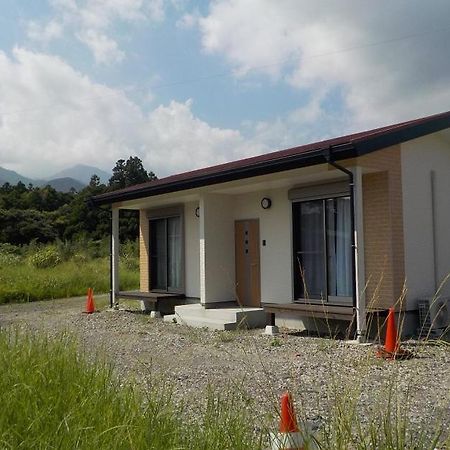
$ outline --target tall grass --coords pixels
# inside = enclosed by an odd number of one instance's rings
[[[85,294],[87,287],[92,287],[95,293],[108,292],[110,288],[109,283],[109,258],[103,255],[108,251],[103,244],[99,246],[92,243],[66,243],[60,242],[53,245],[42,246],[32,245],[22,248],[5,245],[0,246],[0,303],[17,302],[26,302],[75,296]],[[123,246],[126,252],[121,255],[119,275],[121,289],[127,290],[136,289],[139,285],[139,278],[137,248],[132,244],[128,244]]]
[[[261,440],[253,434],[253,426],[246,414],[242,402],[237,396],[223,397],[210,393],[207,397],[205,410],[192,420],[185,421],[181,409],[175,407],[168,386],[154,384],[145,396],[127,383],[120,383],[114,375],[111,367],[97,357],[89,361],[79,350],[69,335],[61,335],[56,339],[22,332],[2,330],[0,337],[0,448],[11,449],[21,448],[32,449],[229,449],[261,449]]]

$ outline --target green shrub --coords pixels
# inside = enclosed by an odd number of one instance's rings
[[[46,268],[55,267],[62,262],[60,255],[56,247],[52,246],[47,246],[37,250],[36,252],[29,257],[29,263],[33,266],[37,268]]]
[[[8,243],[0,243],[0,254],[11,254],[20,255],[21,253],[21,247]]]
[[[22,260],[23,259],[19,255],[11,253],[1,253],[0,251],[0,266],[11,265],[15,265],[19,264]]]

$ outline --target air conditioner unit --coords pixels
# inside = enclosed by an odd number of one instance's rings
[[[450,297],[430,297],[428,298],[423,298],[418,300],[419,324],[422,335],[430,332],[431,331],[437,332],[442,331],[448,327],[450,327]]]

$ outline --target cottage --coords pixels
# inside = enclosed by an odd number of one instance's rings
[[[112,206],[112,301],[127,293],[120,293],[118,278],[118,218],[120,209],[140,210],[140,298],[152,302],[189,303],[175,308],[177,316],[188,323],[226,329],[232,317],[218,315],[220,310],[235,313],[246,310],[249,323],[258,324],[270,313],[277,324],[297,328],[307,326],[311,318],[343,321],[353,324],[357,337],[366,335],[368,317],[393,305],[405,313],[407,330],[414,330],[419,300],[433,296],[450,270],[450,111],[432,116],[180,174],[94,197],[93,204]],[[441,286],[440,297],[450,295],[450,282]]]

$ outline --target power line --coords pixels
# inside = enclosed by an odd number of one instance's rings
[[[345,53],[362,49],[385,45],[397,42],[421,37],[450,31],[450,27],[433,30],[428,30],[375,42],[351,46],[331,51],[314,54],[302,59],[302,61]],[[181,80],[147,87],[138,89],[134,89],[134,93],[144,92],[182,85],[193,84],[208,80],[228,77],[232,76],[236,73],[231,70],[224,72],[202,76],[190,79]],[[274,63],[254,66],[250,67],[247,72],[259,70],[267,68],[281,66],[291,61],[293,57],[289,57]],[[0,112],[0,115],[4,116],[48,110],[59,104],[55,104],[41,108],[36,108],[7,112]],[[106,95],[97,96],[98,100],[107,96]],[[115,90],[110,95],[117,95],[117,90]],[[115,88],[106,87],[112,90]]]

